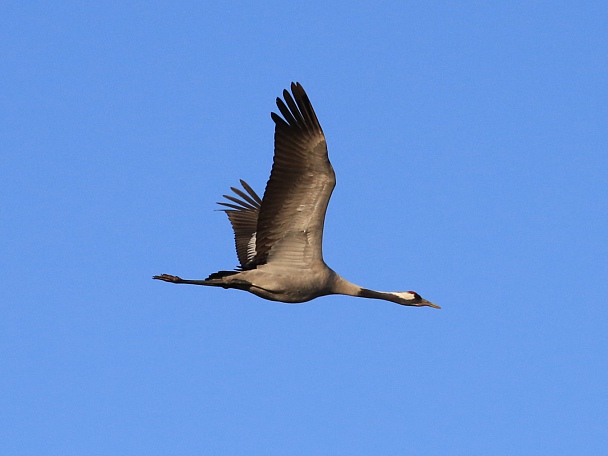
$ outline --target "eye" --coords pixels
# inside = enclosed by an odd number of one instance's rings
[[[414,291],[410,291],[412,290],[409,291],[407,292],[413,294],[415,299],[419,300],[422,299],[420,295]]]

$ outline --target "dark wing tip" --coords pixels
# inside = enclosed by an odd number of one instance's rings
[[[289,126],[285,120],[280,116],[277,114],[273,112],[271,112],[271,117],[277,126],[278,125],[282,126],[287,127]],[[278,99],[277,97],[277,102],[280,101],[279,97]]]
[[[306,93],[302,85],[298,82],[292,82],[291,85],[291,90],[295,97],[297,95],[302,95],[306,96]]]
[[[323,133],[322,129],[309,98],[302,85],[298,82],[291,82],[291,94],[287,89],[283,90],[283,98],[276,97],[276,104],[281,115],[272,112],[270,116],[278,127],[296,128]]]
[[[245,182],[244,180],[240,179],[240,182],[243,187],[249,194],[258,204],[259,205],[261,205],[262,201],[262,200],[253,189],[250,185]]]
[[[236,196],[225,194],[221,196],[230,202],[216,202],[218,204],[231,209],[220,209],[224,211],[234,210],[241,211],[259,211],[262,200],[252,188],[244,180],[240,179],[240,182],[245,192],[236,187],[229,187]]]

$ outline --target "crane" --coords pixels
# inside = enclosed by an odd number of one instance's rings
[[[383,292],[366,289],[347,281],[326,265],[322,253],[322,237],[327,206],[336,182],[334,171],[330,163],[324,134],[308,96],[300,83],[291,83],[291,92],[283,90],[283,99],[277,97],[276,104],[282,116],[272,112],[271,117],[275,124],[273,165],[269,179],[262,199],[245,181],[240,180],[242,188],[230,187],[234,195],[223,195],[226,201],[219,203],[228,217],[233,229],[239,266],[235,270],[214,272],[204,280],[188,280],[168,274],[157,275],[153,279],[178,284],[189,284],[229,288],[247,291],[265,299],[287,303],[302,303],[326,295],[337,294],[390,301],[405,306],[427,306],[435,308],[439,306],[423,298],[415,291],[395,292]]]

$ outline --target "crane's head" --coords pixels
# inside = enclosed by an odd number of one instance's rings
[[[439,309],[441,307],[423,298],[417,293],[413,291],[408,291],[406,292],[393,292],[392,294],[398,297],[397,303],[404,305],[411,306],[427,306]]]

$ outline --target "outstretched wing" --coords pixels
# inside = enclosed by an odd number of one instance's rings
[[[273,112],[271,116],[275,124],[275,149],[272,170],[259,211],[257,226],[256,253],[250,267],[271,263],[287,267],[308,267],[313,261],[322,260],[322,239],[325,215],[328,203],[335,184],[335,175],[328,157],[327,148],[324,134],[308,97],[299,83],[291,83],[292,96],[287,90],[282,91],[284,100],[277,98],[276,102],[282,117]]]
[[[231,202],[217,202],[228,209],[221,209],[227,214],[235,235],[235,243],[237,254],[241,269],[248,269],[247,265],[252,261],[256,254],[256,234],[259,210],[262,201],[252,188],[245,181],[239,180],[245,192],[232,186],[231,189],[237,196],[227,195],[222,196]]]

